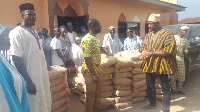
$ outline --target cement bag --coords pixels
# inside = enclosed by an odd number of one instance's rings
[[[61,91],[67,88],[68,88],[68,84],[69,83],[66,82],[62,83],[58,85],[51,88],[50,87],[51,93],[52,94],[53,94],[57,92]]]
[[[114,65],[116,69],[117,68],[118,69],[122,67],[124,68],[127,67],[132,67],[132,60],[127,58],[121,57],[118,58],[119,61]]]
[[[67,106],[65,104],[64,106],[57,109],[51,112],[66,112],[67,110]]]
[[[103,86],[102,87],[102,92],[109,91],[113,90],[113,86],[111,85],[105,85]]]
[[[111,85],[112,84],[112,80],[103,80],[102,83],[102,85]]]
[[[49,76],[49,80],[53,80],[67,75],[67,69],[63,67],[55,65],[53,66],[51,66],[51,70],[49,71],[48,72]]]
[[[147,90],[147,85],[145,85],[139,88],[133,88],[132,90],[136,93],[137,93]]]
[[[156,94],[158,95],[162,95],[163,94],[162,89],[156,89]]]
[[[107,105],[112,104],[114,104],[114,98],[101,98],[101,104]]]
[[[66,81],[67,80],[67,76],[63,76],[61,77],[50,81],[50,87],[52,87],[60,84]]]
[[[127,78],[132,76],[132,73],[130,72],[126,72],[122,73],[116,73],[114,74],[114,78]]]
[[[71,95],[70,89],[66,88],[68,89],[62,90],[64,91],[58,92],[56,93],[51,96],[52,100],[52,102],[54,102],[63,98],[67,96]]]
[[[159,84],[155,84],[155,88],[157,89],[161,89],[161,85]]]
[[[114,95],[119,96],[131,96],[132,95],[132,91],[131,90],[127,91],[119,90],[114,90],[113,93]]]
[[[104,74],[106,74],[114,73],[115,70],[114,67],[107,67],[109,68],[102,69],[101,72],[102,76]]]
[[[85,80],[84,82],[81,78],[77,77],[73,77],[73,79],[75,83],[83,86],[84,85],[86,85]]]
[[[113,65],[118,61],[116,57],[112,56],[108,56],[103,58],[102,58],[100,67],[103,69],[109,67]]]
[[[75,88],[79,91],[82,92],[86,92],[86,85],[82,86],[81,85],[77,85]]]
[[[83,81],[85,82],[85,81],[84,77],[82,73],[78,73],[77,76],[79,78]]]
[[[114,88],[117,90],[131,90],[131,86],[121,85],[114,85]]]
[[[125,96],[123,97],[116,97],[115,99],[115,103],[119,103],[127,101],[131,101],[132,100],[132,96]]]
[[[133,62],[132,67],[136,68],[139,67],[140,67],[140,65],[142,62],[142,60],[136,60],[134,61]]]
[[[82,66],[76,66],[76,71],[77,73],[81,73],[82,69]]]
[[[85,93],[83,93],[74,88],[72,90],[73,93],[79,96],[81,96]]]
[[[103,93],[102,91],[101,97],[104,98],[111,97],[112,95],[112,91],[104,91]]]
[[[132,79],[135,81],[139,81],[145,79],[146,79],[146,74],[144,73],[142,74],[137,74],[132,76]]]
[[[114,84],[119,85],[131,85],[132,84],[132,80],[128,78],[116,78],[118,79],[114,79]]]
[[[69,103],[69,99],[70,98],[66,97],[62,99],[52,103],[51,110],[53,111],[63,106],[65,106]]]
[[[110,108],[110,104],[108,105],[100,105],[99,110],[102,110]]]
[[[133,75],[137,74],[141,74],[145,72],[143,72],[139,69],[141,68],[133,68],[132,71]]]
[[[125,67],[123,68],[118,68],[120,69],[115,68],[115,72],[118,73],[120,73],[132,71],[132,67]]]
[[[156,100],[161,101],[163,100],[163,95],[156,95]]]
[[[105,75],[101,75],[101,80],[107,80],[112,79],[112,74],[103,74]]]
[[[125,101],[127,102],[119,103],[115,104],[114,107],[116,109],[122,109],[132,106],[132,102],[130,101]]]
[[[133,104],[136,103],[143,101],[145,101],[145,97],[136,97],[138,98],[133,98],[132,101]]]
[[[132,50],[130,51],[123,51],[121,52],[121,56],[127,58],[131,58],[133,60],[139,60],[140,58],[141,53],[137,51]]]
[[[135,93],[133,91],[132,96],[133,98],[138,97],[145,97],[146,95],[146,91],[141,91],[143,92]]]
[[[139,88],[145,85],[146,85],[146,79],[141,80],[136,82],[137,81],[133,81],[133,87],[135,88]]]

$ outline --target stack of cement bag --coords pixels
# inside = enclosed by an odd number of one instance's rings
[[[161,101],[163,100],[163,93],[161,87],[161,86],[158,79],[155,80],[156,94],[156,100]]]
[[[73,90],[72,91],[76,94],[80,96],[82,96],[86,91],[86,85],[85,80],[82,73],[81,72],[82,67],[77,67],[76,74],[77,72],[77,76],[73,77],[72,86],[73,84]]]
[[[145,99],[147,86],[146,83],[146,74],[141,71],[139,67],[141,62],[141,60],[134,60],[133,62],[133,66],[132,75],[133,73],[132,80],[133,86],[132,91],[133,89],[132,98],[133,96],[132,102],[133,104],[139,102],[144,101]]]
[[[140,69],[140,65],[142,61],[138,58],[140,58],[140,53],[136,51],[125,51],[121,53],[121,57],[122,55],[123,57],[131,59],[132,63],[132,72],[131,70],[132,74],[132,102],[133,104],[138,102],[143,101],[145,100],[146,92],[145,90],[147,89],[146,82],[146,74],[141,71]]]
[[[103,109],[109,108],[111,104],[114,104],[114,98],[112,96],[113,89],[112,80],[114,72],[115,72],[114,65],[117,61],[117,58],[113,56],[105,56],[103,53],[101,56],[101,73],[100,77],[102,82],[102,91],[101,98],[102,96],[101,100],[101,104],[100,108]]]
[[[132,106],[132,101],[131,103],[132,97],[132,92],[131,88],[132,82],[131,78],[132,76],[131,70],[132,72],[132,60],[129,58],[122,57],[120,53],[119,53],[115,55],[117,57],[118,61],[115,65],[115,71],[113,79],[113,84],[114,88],[113,95],[115,98],[115,103],[114,108],[117,109],[121,109]]]
[[[71,93],[69,88],[68,90],[67,74],[67,69],[63,67],[57,66],[52,66],[51,69],[52,70],[48,72],[49,76],[50,84],[51,95],[52,101],[52,112],[65,112],[67,108],[67,104],[69,103],[69,96]]]

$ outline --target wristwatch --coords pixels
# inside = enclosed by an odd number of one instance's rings
[[[151,55],[153,56],[155,54],[154,51],[151,51]]]

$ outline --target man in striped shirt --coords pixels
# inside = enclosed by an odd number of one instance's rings
[[[160,26],[160,14],[151,14],[148,19],[148,25],[150,32],[146,35],[144,40],[142,44],[141,45],[140,51],[142,51],[141,57],[140,57],[143,61],[140,67],[142,71],[146,73],[146,79],[148,92],[150,104],[146,106],[142,107],[142,109],[151,109],[156,108],[156,95],[155,80],[157,77],[159,81],[162,89],[163,95],[163,112],[169,112],[170,110],[170,100],[171,98],[170,87],[168,79],[168,75],[174,74],[177,70],[176,57],[175,59],[176,53],[176,47],[175,40],[173,35],[170,31],[166,29],[162,29]]]

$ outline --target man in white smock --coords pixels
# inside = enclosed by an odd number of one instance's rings
[[[47,70],[47,64],[45,60],[44,52],[43,51],[42,44],[39,40],[39,37],[35,29],[31,27],[35,25],[36,17],[36,15],[34,7],[34,5],[30,3],[24,3],[26,4],[21,4],[19,7],[22,19],[23,20],[21,26],[18,26],[11,31],[9,35],[11,46],[10,48],[12,57],[12,61],[13,61],[15,66],[20,73],[23,77],[26,82],[26,86],[28,94],[28,99],[30,106],[30,112],[51,112],[51,102],[52,104],[51,97],[50,89],[49,76]]]
[[[115,34],[115,28],[112,26],[110,26],[109,29],[109,33],[105,34],[102,47],[103,47],[106,52],[111,54],[115,54],[121,51],[123,46],[123,45],[120,40],[118,36],[116,35]]]

